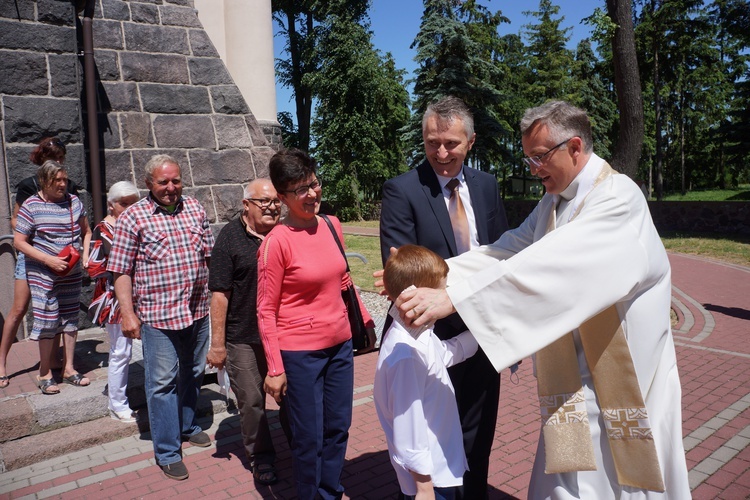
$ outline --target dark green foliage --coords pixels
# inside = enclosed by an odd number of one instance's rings
[[[425,0],[425,8],[419,32],[412,46],[418,52],[415,60],[419,63],[414,86],[414,113],[408,127],[404,131],[404,137],[408,147],[410,163],[414,166],[424,159],[423,153],[421,120],[428,104],[444,96],[451,95],[461,98],[473,110],[477,139],[468,159],[478,168],[488,171],[503,158],[509,156],[501,140],[510,131],[504,127],[499,118],[500,105],[505,98],[498,87],[505,76],[500,66],[495,63],[494,56],[500,45],[497,30],[499,23],[507,20],[498,13],[492,14],[472,1],[462,3],[449,0]]]
[[[337,214],[345,220],[360,219],[365,209],[362,204],[371,204],[379,199],[382,183],[406,169],[398,130],[405,125],[409,116],[408,95],[402,83],[402,72],[397,70],[390,54],[383,56],[372,46],[367,26],[341,16],[329,16],[322,25],[325,34],[321,40],[320,49],[326,56],[319,71],[310,77],[309,82],[314,89],[318,103],[312,129],[316,141],[315,154],[321,166],[321,174],[327,183],[326,198],[337,208]]]

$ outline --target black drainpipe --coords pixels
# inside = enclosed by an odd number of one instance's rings
[[[88,141],[90,165],[91,192],[93,205],[93,223],[97,223],[104,218],[105,214],[103,204],[103,198],[101,176],[99,144],[99,134],[94,53],[92,25],[95,7],[95,0],[87,0],[84,12],[83,24],[84,70],[88,132]]]

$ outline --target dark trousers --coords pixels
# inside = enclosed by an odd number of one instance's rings
[[[266,361],[262,345],[254,344],[231,343],[226,342],[227,356],[226,367],[230,381],[230,385],[236,397],[240,414],[240,424],[245,452],[251,464],[273,464],[275,460],[275,450],[272,440],[265,408],[266,395],[263,389],[264,380],[267,373]]]
[[[299,498],[303,500],[314,500],[317,494],[324,499],[341,498],[344,489],[340,481],[352,417],[353,389],[353,359],[352,342],[348,341],[326,349],[309,351],[281,351],[287,379],[287,394],[284,399],[292,435],[291,449],[294,460],[294,473]]]
[[[487,498],[487,481],[490,455],[494,439],[499,404],[500,376],[495,370],[481,348],[474,357],[449,368],[448,372],[455,390],[457,403],[462,429],[465,452],[470,470],[465,472],[463,479],[463,486],[458,488],[456,499],[482,500]]]

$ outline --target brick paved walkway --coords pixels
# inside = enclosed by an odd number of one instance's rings
[[[673,271],[673,302],[679,316],[675,336],[683,393],[684,437],[694,499],[738,499],[750,496],[750,310],[750,269],[681,255],[670,255]],[[0,498],[95,498],[100,499],[165,498],[294,498],[290,455],[275,416],[272,421],[277,445],[280,482],[272,487],[255,487],[243,455],[237,417],[223,412],[203,421],[203,425],[216,440],[210,449],[185,446],[186,463],[192,476],[182,483],[166,479],[155,465],[148,435],[134,436],[0,474]],[[531,364],[527,359],[512,382],[503,372],[500,413],[493,449],[490,477],[492,499],[525,498],[539,426]],[[377,353],[372,353],[355,358],[355,395],[354,416],[343,481],[351,498],[378,499],[393,498],[397,491],[395,476],[388,461],[385,441],[372,404],[372,382]]]

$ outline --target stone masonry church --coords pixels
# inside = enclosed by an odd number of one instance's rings
[[[276,119],[271,0],[0,0],[0,165],[0,235],[11,235],[10,219],[17,182],[37,172],[28,157],[36,142],[47,136],[59,136],[67,146],[66,168],[71,179],[84,188],[80,196],[88,208],[90,223],[95,224],[93,196],[100,192],[99,211],[108,187],[120,180],[132,181],[145,193],[143,166],[152,155],[164,152],[175,157],[183,168],[185,193],[198,198],[216,225],[228,221],[241,210],[242,189],[248,181],[267,174],[268,161],[280,144],[280,129]],[[9,310],[12,298],[14,261],[9,239],[0,239],[0,312]],[[86,76],[95,95],[95,99],[87,99]],[[94,48],[86,53],[87,28]],[[86,67],[93,67],[93,75],[87,75]],[[95,111],[96,121],[88,118]]]

